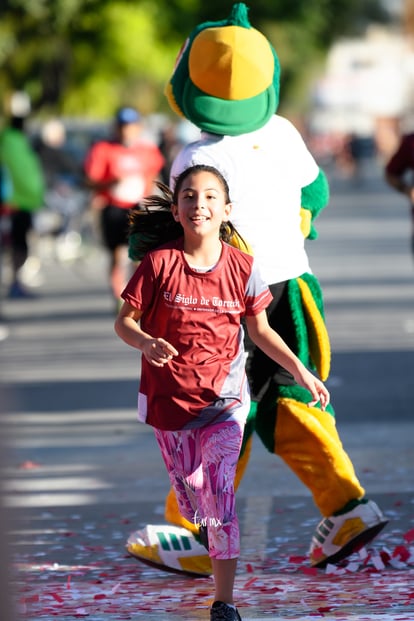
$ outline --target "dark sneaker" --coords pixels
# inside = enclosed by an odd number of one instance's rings
[[[210,610],[210,621],[241,621],[241,617],[236,609],[220,601],[215,601]]]

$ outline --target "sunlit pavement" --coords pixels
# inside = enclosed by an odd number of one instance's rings
[[[35,300],[3,301],[5,337],[1,344],[2,437],[10,440],[2,452],[4,491],[10,537],[16,619],[27,621],[87,619],[91,621],[152,620],[207,620],[212,590],[212,578],[195,578],[162,572],[142,564],[126,553],[125,543],[130,533],[148,523],[163,523],[163,503],[169,485],[150,430],[135,423],[135,404],[139,365],[137,357],[113,333],[113,307],[106,284],[106,263],[103,254],[92,248],[78,261],[53,261],[48,253],[41,263],[42,284],[37,287]],[[414,268],[409,246],[410,217],[404,202],[385,188],[371,170],[365,183],[356,187],[343,180],[334,180],[332,204],[318,222],[319,240],[309,247],[312,265],[324,288],[327,318],[333,344],[333,367],[329,385],[342,439],[369,494],[381,507],[391,522],[374,543],[339,566],[316,571],[308,566],[307,549],[319,516],[308,493],[280,461],[266,452],[256,438],[249,467],[238,493],[238,509],[242,534],[242,549],[235,595],[242,619],[297,620],[329,619],[414,621],[414,424],[411,399],[414,364]]]
[[[154,515],[151,503],[116,502],[116,491],[113,503],[25,512],[26,531],[20,519],[14,532],[19,606],[23,619],[79,618],[84,616],[95,621],[103,619],[154,619],[163,614],[170,619],[206,619],[211,596],[212,582],[210,578],[193,578],[159,572],[124,554],[123,545],[126,537],[144,517]],[[298,497],[242,499],[239,504],[244,544],[236,585],[236,598],[243,619],[313,619],[317,617],[329,619],[414,619],[414,567],[404,554],[411,547],[405,539],[412,519],[413,507],[409,494],[375,496],[389,516],[396,520],[364,554],[356,555],[341,568],[330,567],[326,571],[309,569],[306,558],[306,543],[310,536],[315,516],[310,500]],[[406,561],[400,561],[401,556],[392,556],[396,549]]]

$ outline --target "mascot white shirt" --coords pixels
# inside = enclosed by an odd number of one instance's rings
[[[207,164],[219,169],[228,182],[233,209],[231,219],[241,235],[251,246],[263,276],[269,284],[280,282],[295,278],[310,270],[304,239],[300,226],[301,189],[317,179],[319,168],[296,128],[285,118],[275,115],[261,128],[249,133],[236,136],[222,136],[202,132],[200,140],[189,144],[176,157],[171,170],[171,186],[174,180],[184,169],[196,164]]]

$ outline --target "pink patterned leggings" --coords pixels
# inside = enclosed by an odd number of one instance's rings
[[[234,479],[242,441],[244,424],[234,421],[227,421],[197,429],[173,431],[154,430],[170,479],[176,495],[181,514],[188,520],[197,524],[207,526],[210,557],[221,559],[238,558],[240,550],[240,542],[239,525],[235,509]]]

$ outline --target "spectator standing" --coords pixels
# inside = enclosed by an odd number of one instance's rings
[[[109,274],[112,293],[118,305],[121,293],[129,279],[130,269],[128,258],[128,226],[129,210],[139,205],[140,200],[151,192],[154,180],[158,177],[165,163],[164,158],[156,144],[142,137],[143,125],[141,116],[134,107],[121,107],[115,116],[115,134],[112,140],[102,140],[94,144],[87,154],[84,167],[88,183],[93,190],[92,208],[101,211],[101,231],[104,245],[109,254],[110,260]]]
[[[12,279],[8,294],[12,298],[21,298],[30,297],[31,293],[23,286],[20,278],[21,270],[28,257],[29,251],[29,234],[33,226],[33,212],[43,207],[45,183],[41,164],[25,132],[25,113],[12,113],[9,124],[0,133],[0,160],[2,180],[1,211],[2,217],[8,217],[10,222],[9,240],[11,257]]]

